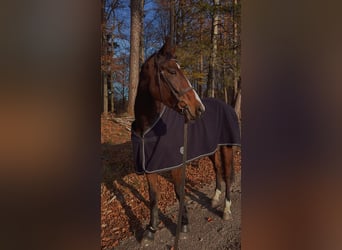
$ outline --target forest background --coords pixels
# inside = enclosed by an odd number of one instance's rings
[[[213,97],[221,99],[235,107],[237,114],[241,120],[241,85],[240,66],[241,44],[240,40],[241,20],[241,0],[174,0],[170,1],[160,0],[133,0],[129,1],[117,0],[102,0],[101,75],[102,113],[127,114],[133,117],[133,108],[139,76],[140,67],[145,60],[162,46],[166,36],[171,36],[176,46],[176,54],[181,67],[201,98],[206,97]]]

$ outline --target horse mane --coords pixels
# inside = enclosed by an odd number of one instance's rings
[[[145,71],[149,70],[150,65],[148,65],[152,62],[150,62],[155,55],[156,57],[157,52],[155,53],[154,53],[150,56],[145,61],[141,66],[140,75],[139,73],[139,77],[138,90],[140,86],[141,87],[144,87],[140,85],[144,85],[144,83],[148,83],[148,79],[147,81],[146,76],[147,75],[149,74]]]
[[[134,111],[137,124],[135,124],[135,128],[142,131],[146,128],[147,124],[152,124],[163,106],[161,102],[156,101],[152,96],[151,90],[150,86],[155,84],[156,78],[155,79],[156,74],[159,70],[158,67],[164,63],[171,59],[175,59],[174,53],[175,49],[171,47],[169,42],[166,42],[162,48],[158,51],[149,56],[141,66],[139,76],[139,80],[138,84],[137,89],[136,99],[134,107]]]
[[[135,120],[134,124],[133,129],[142,133],[149,125],[153,123],[158,112],[158,108],[155,106],[155,102],[150,92],[150,87],[151,81],[154,81],[152,73],[155,70],[151,67],[154,67],[153,57],[156,56],[157,52],[149,56],[142,65],[139,76],[139,82],[138,82],[136,98],[134,106]]]

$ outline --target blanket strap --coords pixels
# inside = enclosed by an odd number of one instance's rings
[[[185,181],[185,173],[186,167],[187,155],[188,127],[188,123],[186,122],[184,122],[184,143],[183,160],[183,164],[181,167],[181,184],[180,188],[179,207],[178,220],[177,225],[175,241],[174,245],[174,249],[177,250],[178,250],[178,243],[180,234],[182,218],[184,203],[184,197],[185,189],[184,191]]]

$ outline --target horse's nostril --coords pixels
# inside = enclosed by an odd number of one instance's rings
[[[199,116],[204,112],[204,108],[201,106],[200,105],[197,109],[197,115]]]

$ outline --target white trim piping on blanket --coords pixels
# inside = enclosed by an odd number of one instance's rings
[[[179,167],[183,165],[183,163],[165,168],[152,171],[150,171],[146,170],[146,164],[145,149],[145,145],[144,138],[147,133],[150,132],[162,117],[166,110],[167,109],[165,105],[164,105],[161,112],[160,112],[159,116],[156,120],[142,135],[142,137],[134,131],[132,129],[132,132],[142,140],[142,167],[143,171],[140,172],[136,171],[134,171],[138,174],[149,173],[156,173],[164,171],[166,171]],[[218,146],[237,146],[241,147],[241,144],[227,143],[223,143],[221,144],[217,144],[214,150],[213,150],[208,153],[201,155],[195,157],[187,160],[186,162],[187,164],[199,158],[211,155],[217,150]]]
[[[146,134],[153,129],[153,128],[158,122],[161,118],[164,113],[165,113],[166,107],[165,105],[164,105],[162,110],[155,122],[144,132],[143,131],[142,137],[134,131],[132,130],[133,133],[137,136],[143,139]]]
[[[164,171],[166,171],[179,167],[183,165],[183,163],[181,163],[181,164],[169,167],[157,170],[151,171],[146,170],[145,163],[145,155],[144,140],[143,143],[143,150],[142,148],[143,156],[143,164],[142,169],[143,167],[143,172],[139,172],[135,171],[139,174],[148,173],[156,173]],[[227,143],[225,144],[217,144],[217,147],[212,152],[197,156],[191,159],[188,159],[186,162],[187,164],[190,163],[190,162],[200,158],[203,157],[211,155],[216,151],[218,146],[241,146],[241,144],[233,144]]]
[[[140,135],[136,133],[132,130],[133,133],[137,136],[141,138],[142,142],[142,163],[144,172],[148,173],[145,169],[145,161],[146,163],[145,156],[145,145],[144,138],[147,133],[153,129],[153,128],[158,122],[161,118],[165,112],[166,108],[166,106],[164,105],[162,110],[155,122],[142,134],[142,137],[140,137]],[[140,173],[142,172],[137,172]]]

